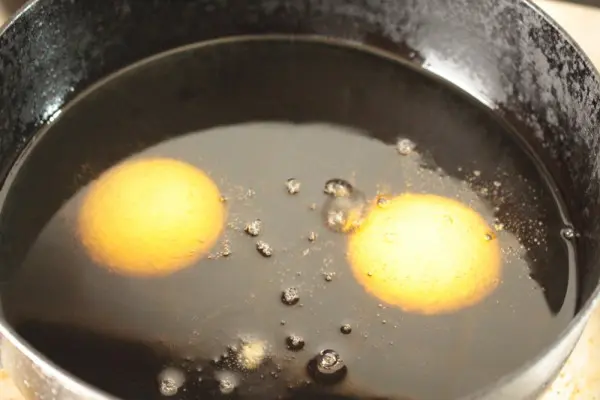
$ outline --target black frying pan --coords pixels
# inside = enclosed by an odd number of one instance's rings
[[[155,377],[170,363],[187,372],[187,384],[176,397],[213,396],[316,398],[439,398],[533,399],[558,370],[576,342],[598,294],[597,234],[598,218],[597,146],[598,80],[590,64],[573,43],[530,3],[514,1],[264,1],[255,3],[198,1],[165,2],[125,1],[106,2],[32,1],[0,35],[2,167],[5,175],[13,168],[4,190],[2,251],[3,361],[28,398],[160,398]],[[304,214],[313,200],[321,207],[322,183],[332,177],[348,178],[368,197],[374,195],[378,183],[400,180],[383,152],[395,146],[399,135],[417,143],[425,192],[450,189],[432,184],[438,175],[451,182],[468,181],[472,175],[502,179],[501,186],[511,188],[490,216],[524,222],[537,212],[543,228],[514,224],[506,229],[521,236],[527,263],[552,321],[546,330],[525,331],[538,314],[493,314],[493,308],[474,308],[456,316],[427,319],[428,329],[410,331],[424,319],[399,313],[365,294],[341,268],[334,283],[349,285],[303,298],[304,309],[289,317],[277,300],[281,289],[306,278],[297,278],[294,270],[311,271],[302,258],[263,261],[252,248],[235,252],[225,265],[266,262],[291,273],[269,280],[268,275],[235,273],[227,283],[218,273],[191,268],[165,280],[130,280],[90,265],[83,252],[77,252],[55,216],[104,171],[133,154],[170,156],[191,162],[198,153],[215,178],[224,178],[223,191],[235,194],[235,184],[256,192],[256,204],[238,210],[243,220],[260,212],[271,225],[274,248],[303,251],[290,245],[312,219]],[[233,394],[223,392],[218,376],[224,368],[218,357],[245,325],[260,330],[281,347],[287,334],[304,326],[307,338],[325,337],[294,356],[289,366],[275,356],[255,373],[240,372],[255,394],[241,386]],[[344,317],[368,328],[353,331],[351,344],[335,345],[348,361],[347,384],[322,385],[304,370],[331,337],[337,343]],[[284,176],[302,179],[306,203],[301,211],[278,191]],[[193,46],[133,67],[84,94],[86,89],[134,63],[186,45]],[[362,340],[382,355],[381,365],[358,363]],[[195,141],[160,147],[165,141],[226,125],[233,130],[205,132]],[[452,335],[460,338],[457,358],[442,356],[438,349],[450,348]],[[496,193],[484,193],[485,183],[471,180],[470,185],[494,206]],[[505,290],[497,296],[526,305],[519,291]],[[536,158],[553,184],[542,183],[531,159]],[[574,226],[567,248],[558,241],[567,223]],[[577,248],[577,270],[568,271],[571,245]],[[545,212],[554,208],[554,189],[563,204],[560,212]],[[369,377],[375,386],[360,381],[370,370],[387,372]],[[259,121],[277,122],[267,128],[241,125]],[[405,332],[416,332],[414,350]],[[326,284],[321,281],[307,285],[314,291]],[[505,336],[504,345],[491,339]],[[198,288],[208,297],[200,302]],[[254,39],[236,42],[239,35]],[[41,139],[29,146],[38,131]],[[373,50],[366,56],[361,44]],[[270,34],[269,43],[257,39]],[[278,134],[296,129],[296,135]],[[489,353],[473,350],[482,345]]]

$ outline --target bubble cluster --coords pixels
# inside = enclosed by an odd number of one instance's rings
[[[226,395],[232,394],[235,390],[238,384],[238,379],[235,374],[227,371],[220,371],[216,376],[217,381],[219,382],[219,390],[221,394]]]
[[[409,139],[405,138],[400,138],[397,142],[396,146],[397,152],[401,155],[405,156],[409,155],[415,151],[416,147],[416,143]]]
[[[259,235],[262,229],[262,222],[259,218],[255,220],[250,222],[245,225],[244,230],[248,235],[255,237]]]
[[[288,193],[294,195],[292,194],[297,194],[300,190],[301,184],[298,180],[294,178],[291,178],[287,180],[285,185]]]
[[[168,397],[176,395],[185,382],[185,376],[184,372],[176,368],[171,367],[167,367],[160,372],[158,378],[159,392],[160,390],[161,395]]]
[[[267,258],[272,256],[273,254],[273,250],[271,246],[267,243],[263,241],[258,241],[256,244],[256,248],[257,250],[262,256]]]
[[[286,305],[291,306],[296,304],[299,302],[300,298],[298,289],[294,287],[291,287],[284,290],[281,295],[281,301]]]
[[[322,214],[326,227],[335,232],[342,233],[349,233],[357,229],[363,223],[367,213],[367,201],[365,195],[361,192],[357,190],[353,190],[350,195],[341,197],[330,197],[325,203]]]

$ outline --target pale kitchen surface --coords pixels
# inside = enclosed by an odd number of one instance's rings
[[[595,312],[579,344],[557,379],[540,400],[600,400],[600,307]],[[537,4],[555,19],[559,24],[563,26],[587,53],[594,63],[600,68],[600,45],[596,45],[600,40],[600,11],[589,7],[566,4],[556,1],[538,0]],[[0,400],[23,400],[5,372],[0,369]],[[0,21],[6,20],[7,16],[0,5]]]

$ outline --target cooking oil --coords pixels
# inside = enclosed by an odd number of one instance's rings
[[[553,343],[575,314],[576,236],[552,180],[509,125],[452,86],[388,56],[363,47],[311,38],[257,37],[224,40],[184,47],[145,61],[104,80],[64,108],[15,167],[0,219],[1,230],[12,234],[2,242],[3,261],[13,272],[2,299],[6,316],[24,338],[54,362],[85,381],[123,399],[247,399],[374,398],[434,400],[460,398],[493,383],[531,361]],[[222,237],[211,253],[185,269],[161,278],[141,278],[116,274],[93,261],[78,238],[76,226],[80,205],[97,176],[123,160],[164,157],[183,161],[206,172],[219,188],[228,218]],[[491,229],[481,236],[482,243],[499,247],[502,270],[494,291],[477,303],[451,312],[428,315],[407,311],[372,294],[354,277],[347,259],[347,240],[366,225],[370,211],[392,209],[396,197],[407,193],[439,196],[457,201],[478,213]],[[380,239],[395,244],[397,232],[391,230]],[[444,215],[444,225],[456,223],[453,215]],[[365,279],[378,278],[375,267]]]

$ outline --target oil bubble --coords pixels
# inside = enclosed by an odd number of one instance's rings
[[[401,155],[405,156],[409,155],[415,151],[416,147],[416,143],[409,139],[405,138],[400,138],[397,142],[396,146],[397,152]]]
[[[232,253],[231,244],[229,240],[225,240],[223,244],[223,248],[221,252],[221,255],[224,257],[229,257]]]
[[[263,256],[267,258],[272,256],[273,254],[273,250],[271,246],[267,243],[263,241],[258,241],[256,244],[256,248],[259,253]]]
[[[308,236],[308,241],[311,242],[315,242],[317,240],[318,236],[319,235],[315,232],[310,232]]]
[[[561,229],[561,235],[564,239],[569,240],[570,240],[574,239],[576,235],[574,229],[571,227],[563,227],[565,228]]]
[[[379,195],[377,198],[376,203],[378,207],[383,208],[384,208],[389,205],[390,200],[387,196]]]
[[[226,371],[221,371],[217,373],[216,378],[219,383],[219,389],[220,393],[224,395],[228,395],[234,392],[236,388],[238,383],[238,379],[233,373]]]
[[[292,306],[298,303],[300,299],[299,293],[298,289],[294,287],[291,287],[284,290],[281,295],[281,301],[286,305]]]
[[[285,185],[286,185],[287,192],[292,195],[297,194],[300,190],[301,184],[298,180],[294,178],[291,178],[287,180]]]
[[[245,225],[244,230],[248,235],[255,237],[259,235],[262,229],[262,222],[259,218],[255,220],[250,222]]]
[[[324,189],[324,193],[329,196],[334,197],[345,197],[350,196],[353,192],[353,187],[347,180],[336,178],[328,180],[325,184]]]
[[[158,377],[158,381],[159,389],[161,395],[169,397],[177,394],[180,388],[184,385],[185,381],[185,376],[184,372],[176,368],[171,367],[167,367],[161,371]]]
[[[322,214],[326,227],[335,232],[342,233],[349,233],[357,229],[364,221],[367,211],[367,203],[366,198],[362,192],[355,190],[350,196],[342,197],[332,197],[327,200],[323,208]]]
[[[351,333],[352,332],[352,328],[350,324],[343,324],[340,328],[340,332],[343,334],[347,335]]]
[[[338,353],[333,350],[328,349],[322,351],[310,361],[307,367],[309,374],[316,382],[326,384],[332,384],[340,382],[347,374],[347,368],[344,362]]]
[[[299,351],[303,349],[305,345],[305,341],[304,340],[301,336],[293,334],[290,334],[286,339],[286,345],[289,350],[294,351]]]

